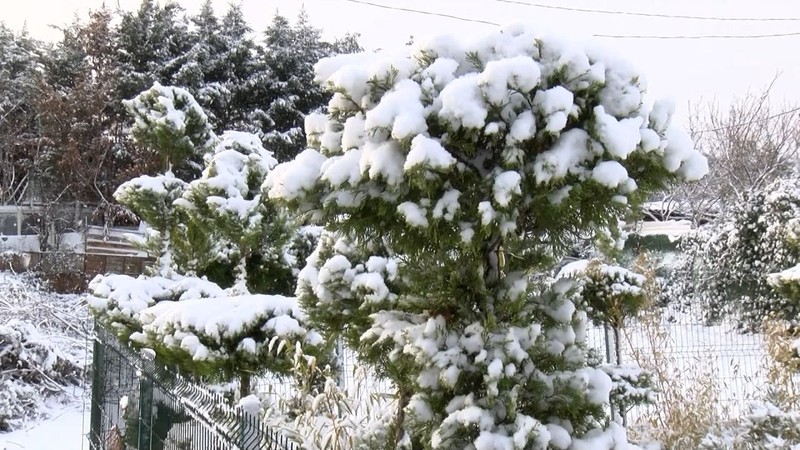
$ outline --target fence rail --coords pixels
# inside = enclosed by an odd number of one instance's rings
[[[276,450],[296,450],[295,445],[287,437],[263,424],[259,417],[232,405],[229,400],[188,379],[121,344],[112,333],[98,325],[94,345],[92,396],[90,427],[90,449],[95,450]]]

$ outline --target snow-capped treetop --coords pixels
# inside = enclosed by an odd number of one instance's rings
[[[162,230],[167,228],[168,224],[169,212],[174,201],[182,196],[187,187],[187,183],[175,177],[171,170],[164,174],[155,176],[144,175],[125,182],[118,187],[114,194],[115,200],[131,209],[143,220],[157,229]]]
[[[636,199],[639,186],[648,190],[670,178],[690,180],[701,178],[707,171],[706,159],[694,149],[688,135],[671,122],[672,107],[659,102],[648,112],[642,105],[641,77],[622,64],[539,35],[528,27],[514,26],[467,44],[445,37],[428,40],[404,52],[348,55],[320,61],[316,75],[334,94],[329,104],[329,116],[308,116],[305,123],[310,146],[296,161],[274,171],[265,184],[271,197],[321,206],[306,207],[318,215],[355,214],[367,203],[384,204],[386,211],[371,227],[406,232],[393,224],[404,221],[408,228],[429,229],[431,234],[468,241],[496,226],[504,236],[542,230],[541,216],[546,213],[551,231],[587,221],[581,218],[621,209],[629,197]],[[597,206],[586,205],[579,215],[573,206],[591,190]],[[616,198],[614,207],[602,199]],[[547,195],[558,193],[556,202]]]
[[[587,282],[563,279],[542,287],[531,275],[562,256],[576,238],[593,235],[606,241],[619,237],[618,221],[655,189],[675,180],[697,179],[707,171],[706,159],[696,151],[686,133],[671,124],[671,105],[659,103],[650,111],[643,107],[641,77],[628,66],[593,50],[585,51],[516,25],[468,43],[444,35],[398,51],[343,56],[319,61],[316,78],[332,92],[327,115],[308,115],[305,121],[309,149],[271,171],[263,186],[269,197],[294,207],[328,230],[300,274],[297,293],[314,326],[332,336],[345,336],[363,361],[398,385],[402,431],[426,447],[449,449],[629,448],[622,427],[610,426],[604,410],[614,389],[610,375],[590,361],[586,345]],[[639,299],[641,277],[608,269],[600,272],[595,301]]]
[[[164,87],[157,82],[150,88],[131,99],[123,102],[126,108],[135,120],[132,130],[133,137],[140,143],[158,151],[167,163],[177,168],[198,169],[197,158],[210,151],[218,141],[205,113],[190,93],[182,88],[171,86]],[[184,174],[180,173],[182,179]]]
[[[191,182],[184,196],[185,200],[201,200],[217,215],[233,215],[233,220],[246,222],[259,219],[253,215],[258,213],[260,198],[260,185],[266,175],[277,163],[270,152],[264,149],[258,137],[253,134],[234,131],[225,131],[218,141],[213,154],[208,154],[204,157],[206,166],[200,178]],[[180,202],[181,206],[194,207],[200,206]]]
[[[191,182],[182,197],[174,203],[186,211],[191,219],[197,222],[218,254],[227,247],[232,247],[226,258],[234,257],[240,260],[236,270],[237,281],[234,291],[239,294],[248,293],[246,271],[247,259],[257,252],[271,252],[279,255],[287,237],[286,216],[264,201],[261,194],[261,186],[267,174],[277,163],[270,152],[264,149],[258,136],[245,132],[227,131],[220,137],[213,154],[205,155],[205,168],[201,177]]]

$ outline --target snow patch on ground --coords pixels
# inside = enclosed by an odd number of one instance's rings
[[[84,450],[90,448],[88,439],[90,407],[87,399],[85,403],[78,401],[71,401],[66,404],[55,403],[48,405],[45,411],[49,418],[9,433],[0,433],[0,450]]]

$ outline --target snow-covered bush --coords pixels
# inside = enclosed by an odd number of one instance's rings
[[[99,276],[90,283],[89,304],[97,319],[120,337],[137,347],[154,349],[160,362],[175,366],[185,373],[216,381],[239,377],[242,397],[249,393],[251,375],[269,371],[285,374],[290,372],[293,353],[299,344],[312,354],[321,341],[319,335],[305,327],[305,316],[298,308],[296,299],[282,296],[290,291],[296,257],[290,254],[292,231],[287,214],[261,195],[261,184],[276,162],[254,134],[227,131],[218,137],[208,124],[206,116],[189,93],[181,89],[156,85],[125,104],[136,120],[132,135],[138,142],[161,154],[170,166],[192,168],[192,158],[201,157],[205,167],[202,173],[184,172],[185,181],[174,176],[170,169],[163,175],[138,177],[121,185],[115,194],[115,199],[145,220],[152,230],[144,245],[158,255],[155,271],[137,278],[120,275]]]
[[[800,447],[800,411],[788,411],[769,402],[751,403],[750,409],[745,415],[728,426],[710,433],[704,438],[700,445],[700,449],[705,450],[794,450]]]
[[[172,86],[163,86],[156,82],[153,86],[132,99],[123,101],[127,111],[135,118],[131,133],[136,141],[160,154],[165,168],[172,166],[180,178],[187,181],[196,177],[201,169],[202,156],[213,148],[217,139],[204,111],[187,90]]]
[[[332,338],[344,334],[364,362],[397,385],[399,406],[390,439],[408,440],[416,447],[450,449],[529,448],[611,449],[628,448],[624,430],[605,415],[614,384],[608,374],[590,361],[585,347],[587,315],[570,299],[574,282],[565,279],[546,287],[530,281],[532,274],[549,268],[579,236],[613,237],[620,219],[652,190],[674,179],[699,179],[707,170],[706,162],[683,131],[671,125],[671,107],[663,103],[645,109],[640,75],[623,63],[594,50],[588,52],[517,25],[466,44],[451,37],[436,38],[397,53],[364,54],[322,60],[317,66],[317,78],[333,92],[328,116],[312,115],[305,118],[309,147],[293,161],[275,167],[264,184],[270,198],[282,200],[328,230],[300,276],[298,294],[312,321]]]
[[[151,227],[149,234],[142,244],[143,248],[158,257],[159,262],[158,273],[167,275],[173,271],[174,265],[172,250],[171,246],[172,234],[180,224],[181,218],[173,207],[173,203],[182,196],[187,186],[185,182],[175,177],[170,170],[164,174],[155,176],[144,175],[128,181],[119,186],[114,195],[116,201],[132,210]],[[178,238],[184,238],[185,234]]]
[[[767,282],[780,294],[784,296],[787,300],[795,305],[795,307],[800,308],[800,263],[779,272],[768,275]],[[786,226],[787,230],[786,235],[787,244],[796,248],[800,248],[800,215],[788,222]],[[797,319],[794,315],[793,319]]]
[[[585,308],[588,317],[596,324],[606,324],[616,327],[621,327],[624,323],[625,319],[634,317],[647,302],[647,296],[643,289],[646,281],[645,277],[622,267],[604,263],[598,260],[580,260],[566,265],[559,272],[558,277],[576,280],[580,289],[575,291],[573,302]]]
[[[743,328],[753,329],[759,326],[764,319],[776,314],[781,318],[792,318],[800,315],[800,302],[786,298],[770,286],[768,275],[800,263],[800,248],[791,244],[792,221],[800,216],[800,186],[797,179],[776,180],[762,190],[751,192],[744,202],[736,205],[713,223],[703,227],[683,240],[682,246],[689,256],[684,274],[688,272],[694,281],[694,301],[701,303],[710,321],[729,316],[741,320]],[[779,283],[779,276],[771,277],[772,283]],[[785,275],[791,277],[791,268]]]

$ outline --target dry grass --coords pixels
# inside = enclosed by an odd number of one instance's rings
[[[664,450],[700,449],[702,440],[710,433],[720,433],[725,430],[740,429],[747,419],[744,413],[734,414],[721,400],[721,392],[728,387],[721,380],[713,350],[708,351],[697,357],[691,367],[691,373],[686,373],[686,364],[679,364],[675,343],[665,325],[661,310],[655,303],[659,295],[653,267],[644,254],[637,259],[636,271],[647,276],[646,288],[648,303],[634,320],[635,330],[629,325],[620,329],[621,337],[630,349],[633,361],[651,374],[656,402],[628,423],[629,433],[633,440],[641,442],[659,442]],[[753,401],[768,400],[784,411],[800,411],[800,388],[798,381],[800,370],[800,359],[791,344],[800,337],[800,329],[784,321],[770,319],[765,321],[761,332],[768,357],[763,368],[767,382],[760,381],[758,396]],[[744,446],[748,449],[761,447]]]
[[[771,318],[764,321],[762,331],[768,356],[767,379],[768,377],[771,398],[780,407],[787,410],[800,410],[800,388],[797,377],[800,372],[800,359],[793,347],[793,342],[800,338],[800,329],[783,320]]]
[[[667,450],[696,449],[707,431],[726,418],[727,412],[720,402],[720,387],[717,383],[716,363],[698,359],[691,374],[682,373],[681,366],[676,359],[675,343],[664,324],[661,310],[656,304],[658,289],[654,272],[646,257],[642,254],[637,262],[636,272],[646,275],[648,281],[645,287],[648,301],[636,319],[636,334],[628,327],[623,327],[619,332],[631,350],[632,361],[652,374],[653,388],[656,392],[654,404],[647,408],[647,412],[629,423],[629,431],[633,439],[643,442],[657,441]]]

